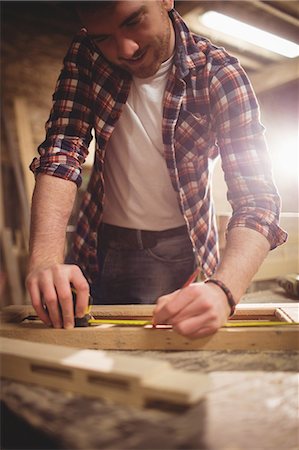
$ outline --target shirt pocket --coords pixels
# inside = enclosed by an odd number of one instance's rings
[[[193,162],[200,157],[209,158],[215,158],[218,153],[216,142],[215,134],[212,129],[211,121],[208,115],[195,115],[185,110],[181,110],[178,119],[175,130],[175,138],[174,143],[177,162],[182,160],[193,161]]]

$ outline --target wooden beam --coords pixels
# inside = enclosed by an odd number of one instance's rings
[[[17,140],[18,138],[20,160],[24,177],[24,182],[26,195],[27,195],[28,203],[30,206],[35,183],[35,179],[33,173],[30,171],[29,166],[33,159],[36,155],[34,145],[31,127],[29,119],[30,117],[27,104],[26,99],[22,97],[14,97],[14,108],[16,124]]]
[[[48,328],[38,320],[18,320],[25,315],[26,307],[20,309],[19,318],[16,318],[18,307],[12,307],[3,308],[0,335],[4,337],[39,342],[86,348],[109,350],[299,350],[299,325],[290,325],[267,327],[254,327],[222,328],[216,333],[210,336],[193,340],[188,339],[178,334],[168,327],[162,327],[154,328],[150,326],[140,327],[132,327],[110,325],[106,324],[84,328],[77,328],[68,330]],[[288,304],[242,304],[237,307],[235,319],[267,319],[279,320],[279,311],[287,311],[287,315],[293,322],[292,313],[295,319],[298,314],[298,304],[292,307]],[[92,311],[96,317],[107,317],[106,313],[109,311],[108,317],[151,318],[152,305],[121,305],[117,306],[94,307]],[[31,307],[27,307],[28,317],[35,314]]]
[[[28,197],[24,188],[24,184],[23,173],[21,167],[19,154],[16,148],[16,146],[13,138],[14,128],[12,125],[11,121],[8,120],[8,114],[9,108],[4,106],[2,113],[1,122],[2,127],[4,136],[4,144],[6,147],[6,151],[10,158],[10,161],[14,171],[15,178],[15,182],[20,201],[22,222],[23,224],[24,241],[27,243],[29,242],[29,235],[30,213],[30,204],[28,201]]]
[[[193,8],[192,6],[192,2],[179,2],[176,7],[177,11],[183,16],[184,20],[187,15],[196,17],[198,14],[202,14],[207,11],[212,10],[229,16],[256,27],[290,40],[294,42],[298,42],[298,19],[291,15],[284,13],[278,9],[264,2],[248,0],[226,1],[207,0],[209,1],[205,1],[193,2]]]
[[[58,389],[67,390],[93,397],[99,397],[111,401],[138,406],[151,405],[155,403],[167,403],[171,405],[187,406],[192,405],[199,401],[206,392],[209,385],[207,375],[192,373],[174,369],[168,362],[143,357],[115,355],[93,350],[83,350],[55,345],[44,344],[11,339],[2,339],[0,351],[1,361],[1,377]]]
[[[232,36],[217,30],[212,29],[206,26],[198,19],[204,11],[199,6],[198,10],[194,10],[190,13],[185,15],[184,19],[189,28],[195,33],[208,38],[215,44],[219,46],[224,46],[233,55],[239,58],[242,65],[248,69],[259,70],[262,64],[268,64],[275,63],[282,60],[283,57],[271,51],[242,40],[238,40]],[[242,58],[244,53],[244,59]]]
[[[299,79],[299,58],[295,58],[284,62],[268,66],[267,68],[256,74],[252,74],[250,78],[256,93],[262,93],[268,90],[273,89],[292,81]]]
[[[296,15],[291,15],[280,10],[268,4],[264,1],[256,0],[258,1],[251,1],[252,4],[257,8],[263,11],[264,11],[270,15],[276,17],[282,21],[294,26],[298,28],[299,26],[299,21],[297,17],[294,16]],[[298,13],[298,2],[297,4],[297,15]],[[297,37],[298,39],[298,34]]]
[[[5,271],[10,289],[10,299],[13,305],[22,305],[24,302],[25,293],[24,292],[21,281],[21,276],[19,263],[20,255],[17,247],[13,241],[12,231],[10,228],[4,227],[0,233],[1,246],[3,254],[4,270]]]

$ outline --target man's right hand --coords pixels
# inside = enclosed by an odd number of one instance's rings
[[[47,325],[57,328],[72,328],[74,325],[74,311],[71,285],[76,289],[77,295],[75,316],[79,318],[84,316],[88,307],[89,285],[80,268],[75,265],[55,264],[50,266],[30,271],[26,279],[26,286],[30,295],[33,306],[39,318]]]

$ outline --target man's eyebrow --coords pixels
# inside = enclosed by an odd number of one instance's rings
[[[142,5],[138,10],[133,13],[120,24],[120,28],[121,27],[126,25],[136,18],[147,9],[145,5]]]
[[[141,13],[145,12],[147,8],[146,5],[142,5],[137,11],[133,12],[130,16],[123,20],[119,27],[121,28],[129,23],[133,20],[137,18]],[[108,34],[94,34],[96,35],[89,34],[89,37],[92,39],[100,38],[104,38],[108,36]]]

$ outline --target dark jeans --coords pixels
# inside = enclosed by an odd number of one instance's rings
[[[187,233],[175,236],[158,238],[154,246],[148,248],[148,245],[143,243],[138,233],[138,245],[133,246],[125,240],[109,238],[108,240],[100,236],[99,263],[101,270],[99,278],[91,287],[94,304],[152,304],[162,295],[167,294],[181,288],[193,272],[195,268],[195,258],[191,242]]]

